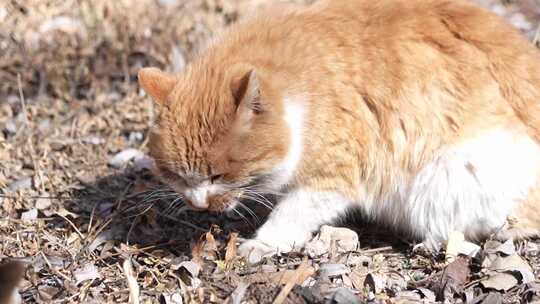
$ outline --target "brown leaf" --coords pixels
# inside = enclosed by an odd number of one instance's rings
[[[444,276],[447,282],[451,284],[456,288],[461,287],[466,284],[467,281],[470,274],[470,267],[469,269],[470,258],[460,256],[453,262],[448,265],[445,270]]]
[[[193,261],[200,265],[203,265],[204,261],[202,253],[203,252],[204,242],[198,242],[194,244],[191,250],[192,260]]]
[[[250,275],[246,277],[246,281],[251,284],[256,283],[266,283],[271,282],[275,284],[281,285],[285,284],[291,280],[296,275],[296,270],[284,270],[279,272],[269,273],[257,273]],[[315,269],[311,266],[308,266],[305,270],[297,279],[296,284],[300,284],[304,282],[307,278],[315,273]]]
[[[462,294],[464,286],[468,281],[470,273],[470,269],[469,265],[471,260],[469,257],[459,256],[445,268],[443,272],[432,281],[430,288],[436,292],[438,300],[446,298],[453,298],[455,294]]]
[[[204,257],[208,259],[213,261],[217,259],[218,245],[214,237],[211,232],[207,232],[205,235],[205,240],[202,253]]]
[[[226,249],[225,257],[225,261],[227,264],[236,259],[237,255],[237,241],[238,233],[231,233],[229,239]]]
[[[292,276],[287,280],[285,285],[275,299],[274,298],[273,304],[280,304],[284,302],[292,289],[296,284],[300,284],[303,280],[299,283],[300,279],[303,277],[307,278],[309,276],[313,274],[313,267],[309,265],[307,258],[304,259],[298,268],[294,272]]]

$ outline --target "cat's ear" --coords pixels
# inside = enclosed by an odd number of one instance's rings
[[[233,96],[237,107],[246,107],[251,110],[256,114],[262,113],[263,109],[261,103],[261,92],[259,79],[255,70],[254,69],[250,69],[246,72],[241,73],[232,79],[230,87]]]
[[[138,78],[139,84],[145,91],[148,94],[158,103],[163,105],[166,101],[167,96],[171,93],[177,81],[175,76],[164,72],[156,68],[149,67],[151,68],[142,68],[138,73]]]

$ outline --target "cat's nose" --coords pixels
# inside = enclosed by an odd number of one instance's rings
[[[185,196],[191,206],[197,209],[208,209],[209,205],[208,200],[208,193],[207,189],[202,189],[198,188],[200,189],[195,189],[186,191]]]

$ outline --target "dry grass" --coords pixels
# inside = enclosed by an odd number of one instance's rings
[[[319,300],[340,286],[350,287],[364,300],[370,296],[362,284],[367,273],[377,272],[395,282],[379,294],[377,298],[395,298],[399,291],[416,287],[445,269],[440,258],[413,253],[411,246],[387,234],[359,228],[362,250],[351,254],[330,256],[308,262],[316,273],[320,264],[331,262],[346,265],[352,273],[328,279],[313,275],[316,288],[322,295],[306,295],[306,288],[292,287],[303,257],[301,253],[277,257],[255,267],[249,267],[234,254],[234,232],[247,236],[256,220],[246,215],[251,223],[218,215],[193,213],[177,206],[165,192],[155,193],[160,186],[148,171],[132,166],[113,168],[107,164],[112,156],[129,148],[144,150],[147,132],[154,115],[151,102],[141,94],[136,84],[136,71],[143,66],[152,65],[173,70],[180,70],[210,35],[246,12],[247,0],[143,0],[139,1],[73,0],[11,0],[0,4],[0,198],[0,259],[20,258],[29,264],[20,291],[26,302],[84,303],[140,301],[146,303],[162,302],[173,303],[180,297],[186,302],[232,302],[238,294],[247,302],[271,302],[278,296],[291,303]],[[531,262],[538,279],[539,263],[537,243],[528,243],[521,246],[519,252]],[[504,296],[507,301],[519,299],[527,287],[517,286]],[[181,264],[192,259],[202,267],[198,274],[193,274],[192,264]],[[526,14],[533,25],[538,14],[528,9]],[[283,284],[291,288],[290,292],[283,292]],[[481,268],[474,273],[473,278],[479,278]],[[507,8],[511,12],[520,5]]]

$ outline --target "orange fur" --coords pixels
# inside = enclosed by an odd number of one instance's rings
[[[540,54],[524,37],[500,18],[489,12],[461,0],[330,0],[319,2],[307,8],[261,14],[232,26],[178,76],[177,84],[172,91],[142,77],[141,85],[153,96],[167,96],[161,109],[158,131],[151,137],[150,150],[160,168],[172,173],[169,180],[178,191],[220,174],[225,184],[244,185],[275,167],[287,154],[291,135],[284,118],[284,101],[291,96],[302,99],[307,109],[302,160],[287,184],[289,188],[300,186],[321,192],[338,192],[361,205],[368,197],[375,202],[392,192],[394,185],[407,182],[436,157],[442,148],[456,145],[497,127],[540,140]],[[243,194],[232,186],[230,191],[210,198],[210,210],[225,210],[230,200]],[[528,228],[540,229],[540,213],[516,211]],[[245,97],[250,70],[256,73],[260,98]],[[536,209],[539,190],[534,188],[524,208]],[[257,102],[260,111],[254,112],[251,102]],[[467,168],[474,174],[474,164]]]

